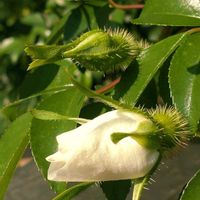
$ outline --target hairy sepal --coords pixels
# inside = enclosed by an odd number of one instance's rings
[[[141,49],[139,43],[135,40],[131,34],[124,30],[117,29],[113,31],[111,30],[95,30],[88,32],[84,34],[78,39],[74,41],[73,48],[65,52],[63,57],[71,58],[75,60],[77,64],[83,66],[88,69],[96,71],[102,71],[106,73],[114,72],[122,69],[122,70],[126,69],[139,53]]]

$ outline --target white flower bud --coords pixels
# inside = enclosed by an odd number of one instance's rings
[[[112,133],[131,133],[138,132],[139,135],[142,131],[142,125],[144,125],[145,132],[150,123],[154,124],[143,115],[129,111],[115,110],[101,115],[73,130],[69,131],[57,136],[58,146],[58,151],[54,154],[47,157],[47,161],[51,162],[48,172],[48,179],[55,181],[68,181],[72,182],[101,181],[127,179],[132,179],[145,176],[152,168],[155,164],[159,156],[158,151],[144,147],[130,136],[121,139],[118,143],[114,143],[111,138]]]

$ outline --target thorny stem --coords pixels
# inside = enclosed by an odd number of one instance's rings
[[[134,188],[132,198],[132,200],[140,200],[141,194],[145,184],[146,184],[147,180],[147,177],[143,177],[145,178],[140,178],[135,180],[134,183]]]
[[[145,177],[139,178],[135,180],[134,181],[134,187],[133,191],[132,200],[140,200],[143,189],[149,180],[151,176],[155,171],[160,163],[160,162],[162,158],[161,152],[160,154],[157,161],[151,170]]]
[[[115,2],[112,0],[108,0],[110,4],[111,5],[116,8],[123,9],[124,10],[139,9],[143,9],[144,7],[144,5],[142,4],[137,4],[125,5],[119,4]]]
[[[121,79],[121,77],[120,77],[116,79],[107,85],[102,87],[94,92],[98,93],[96,94],[100,94],[105,92],[109,90],[119,83]]]

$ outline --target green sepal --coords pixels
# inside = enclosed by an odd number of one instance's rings
[[[79,124],[83,124],[88,122],[91,121],[86,119],[80,118],[75,118],[59,114],[60,113],[51,112],[53,111],[41,110],[33,109],[32,111],[31,109],[31,114],[32,114],[34,118],[42,120],[66,120],[73,121]]]
[[[121,140],[127,137],[131,137],[132,139],[136,141],[141,145],[149,149],[155,149],[159,150],[161,148],[159,142],[159,140],[156,134],[150,132],[142,134],[138,133],[139,132],[136,132],[132,133],[114,133],[111,135],[111,139],[113,142],[113,143],[117,144]]]
[[[26,54],[30,56],[33,60],[33,62],[29,65],[28,70],[30,70],[32,69],[40,66],[43,65],[56,62],[57,61],[63,59],[62,54],[65,51],[70,48],[70,44],[66,45],[37,45],[39,46],[33,45],[29,46],[25,48],[25,50]]]
[[[157,135],[159,129],[158,128],[156,125],[156,124],[149,120],[150,121],[145,121],[140,123],[135,132],[129,133],[113,133],[111,136],[111,140],[116,144],[121,140],[127,137],[131,137],[132,139],[136,141],[143,146],[150,149],[160,149],[160,143],[159,139]]]

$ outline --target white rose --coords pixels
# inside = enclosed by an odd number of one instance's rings
[[[133,179],[145,176],[152,168],[155,164],[159,156],[158,151],[144,147],[131,137],[129,136],[122,139],[117,143],[112,142],[111,135],[114,133],[132,133],[141,130],[141,126],[146,124],[153,123],[144,116],[140,114],[128,111],[119,110],[115,110],[103,114],[73,130],[69,131],[57,136],[58,147],[58,151],[54,154],[47,157],[47,161],[51,162],[48,172],[48,179],[55,181],[77,182],[96,181],[118,180],[123,179]]]

